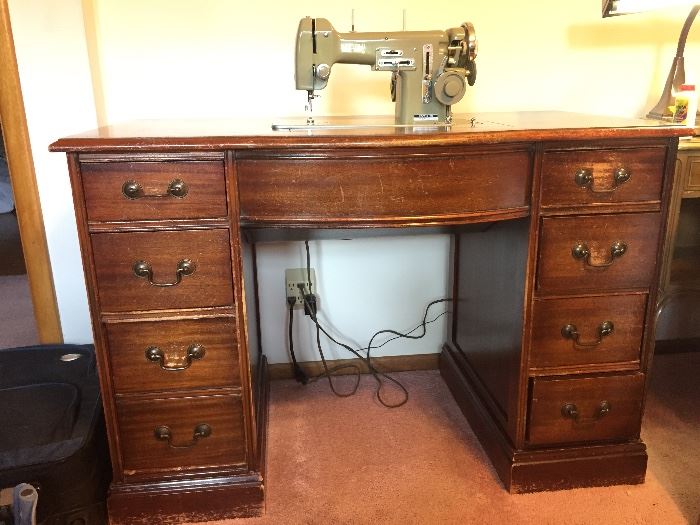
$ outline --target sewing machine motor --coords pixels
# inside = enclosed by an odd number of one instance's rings
[[[359,32],[339,33],[327,19],[306,17],[300,21],[296,41],[295,71],[296,89],[308,91],[310,108],[315,91],[326,87],[333,65],[337,63],[370,65],[374,71],[392,71],[391,95],[395,105],[396,124],[405,125],[432,123],[450,124],[451,120],[451,106],[463,98],[467,85],[473,85],[476,78],[476,65],[477,43],[473,25],[469,22],[444,31]]]

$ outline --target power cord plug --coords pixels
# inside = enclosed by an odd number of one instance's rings
[[[315,319],[317,312],[317,299],[315,294],[310,292],[306,294],[306,286],[300,282],[297,286],[302,296],[304,305],[304,314],[313,318],[311,319]]]
[[[317,303],[315,294],[311,293],[312,294],[304,294],[304,309],[305,315],[315,318],[317,311]]]
[[[293,296],[287,296],[287,303],[289,307],[289,348],[293,364],[293,372],[295,380],[298,382],[305,385],[309,382],[309,378],[297,362],[293,346],[293,318],[294,306],[296,302],[296,298]]]

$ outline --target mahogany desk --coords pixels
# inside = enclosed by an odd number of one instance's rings
[[[518,492],[644,481],[647,456],[639,435],[653,339],[653,311],[678,137],[688,131],[639,121],[556,113],[478,115],[474,128],[464,119],[447,131],[376,128],[280,132],[239,122],[174,123],[158,122],[109,127],[57,141],[50,149],[67,152],[99,366],[114,476],[108,503],[112,524],[170,523],[255,515],[264,510],[265,426],[268,388],[256,297],[255,239],[279,235],[302,238],[323,232],[439,228],[452,234],[453,258],[451,281],[454,309],[441,358],[441,372],[508,490]]]

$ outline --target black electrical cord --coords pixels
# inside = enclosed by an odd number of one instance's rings
[[[312,382],[322,377],[327,377],[331,391],[338,397],[348,397],[356,393],[361,377],[361,370],[356,364],[347,364],[341,365],[331,368],[328,367],[322,348],[320,338],[320,331],[323,330],[316,318],[316,312],[315,303],[311,302],[303,284],[297,284],[304,301],[305,307],[316,327],[316,340],[317,346],[324,370],[324,373],[310,378],[311,383]],[[334,372],[346,368],[350,368],[355,370],[356,380],[351,390],[347,393],[341,393],[337,391],[331,377]]]
[[[425,336],[426,332],[427,318],[430,307],[439,303],[450,301],[452,299],[439,299],[428,304],[420,325],[406,334],[392,330],[381,330],[373,335],[367,348],[367,355],[363,356],[359,352],[347,345],[336,340],[321,326],[316,316],[316,302],[314,297],[313,304],[309,299],[313,297],[312,293],[307,294],[303,283],[298,286],[309,314],[317,329],[317,345],[323,364],[325,373],[320,376],[311,377],[311,382],[322,376],[328,377],[330,388],[338,396],[330,377],[332,372],[340,369],[353,367],[357,369],[356,382],[351,392],[340,397],[346,397],[355,393],[359,385],[360,377],[359,367],[355,365],[342,365],[329,369],[325,360],[320,341],[320,332],[324,333],[332,342],[346,349],[363,361],[377,382],[376,396],[380,403],[389,408],[395,408],[407,403],[409,395],[407,389],[396,379],[378,370],[371,362],[370,352],[372,347],[372,343],[377,336],[384,333],[391,333],[396,335],[375,348],[380,347],[394,339],[402,337],[414,339],[419,339]],[[383,398],[381,392],[384,386],[382,377],[394,383],[403,391],[405,397],[399,402],[394,404],[386,402]],[[305,241],[307,278],[311,290],[310,267],[310,254],[308,241]],[[422,335],[412,336],[413,331],[423,327]],[[438,319],[444,313],[437,316],[432,322]]]
[[[324,369],[324,373],[319,377],[327,377],[330,389],[337,397],[348,397],[353,395],[357,392],[361,378],[361,370],[357,365],[351,364],[339,365],[329,370],[322,348],[320,338],[320,326],[315,319],[315,311],[312,319],[313,319],[316,326],[316,336],[317,348],[321,357],[322,362]],[[334,372],[345,368],[349,368],[355,370],[355,383],[349,392],[345,393],[341,393],[336,390],[331,377]]]
[[[429,310],[433,305],[445,302],[450,302],[452,298],[443,298],[430,302],[427,306],[425,310],[422,322],[417,328],[407,333],[403,333],[389,329],[384,329],[377,332],[372,336],[365,350],[367,353],[367,358],[369,359],[372,347],[373,349],[372,343],[377,336],[387,333],[394,334],[395,336],[385,342],[381,345],[374,348],[379,348],[385,344],[397,338],[420,339],[426,335],[427,327],[427,318]],[[410,334],[422,326],[423,330],[421,334],[414,336]]]
[[[318,332],[323,332],[331,341],[347,350],[363,361],[364,361],[370,372],[378,383],[376,394],[379,402],[388,408],[396,408],[405,404],[408,400],[408,392],[404,386],[397,380],[376,369],[370,360],[351,347],[337,340],[325,330],[321,324],[317,320],[315,311],[311,310],[310,318],[317,328],[317,342],[320,352],[320,336]],[[381,390],[383,386],[381,376],[395,383],[404,393],[404,397],[399,403],[393,404],[384,401],[381,395]],[[324,364],[325,375],[328,376],[331,386],[330,372],[321,353]],[[306,297],[302,292],[306,306],[310,308],[311,306]],[[359,384],[359,366],[356,385]],[[300,290],[304,286],[300,284],[299,286]],[[356,389],[350,395],[355,392]]]
[[[404,334],[397,335],[388,339],[382,343],[376,346],[373,346],[374,349],[378,349],[395,340],[400,338],[407,337],[414,332],[424,326],[435,322],[439,319],[451,311],[445,310],[432,319],[421,323],[417,326],[408,332]],[[359,349],[368,352],[368,347]],[[378,334],[384,331],[381,331],[374,334],[373,338]],[[452,299],[444,299],[441,301],[449,301]],[[431,303],[428,307],[429,308],[432,304],[436,303]],[[426,334],[424,334],[418,338],[422,337]]]
[[[289,307],[288,339],[289,343],[289,349],[293,364],[293,371],[295,379],[302,384],[306,384],[310,381],[308,377],[297,361],[294,350],[293,343],[293,318],[294,306],[296,302],[296,298],[293,296],[289,296],[287,300]]]

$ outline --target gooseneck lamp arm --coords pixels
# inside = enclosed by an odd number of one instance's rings
[[[647,118],[662,119],[660,118],[672,116],[671,110],[668,108],[674,104],[673,90],[679,90],[680,86],[685,82],[685,74],[683,54],[688,34],[697,14],[700,9],[700,5],[696,5],[691,10],[685,22],[680,35],[677,48],[676,55],[674,59],[666,81],[665,86],[659,101],[653,109],[647,114]]]

